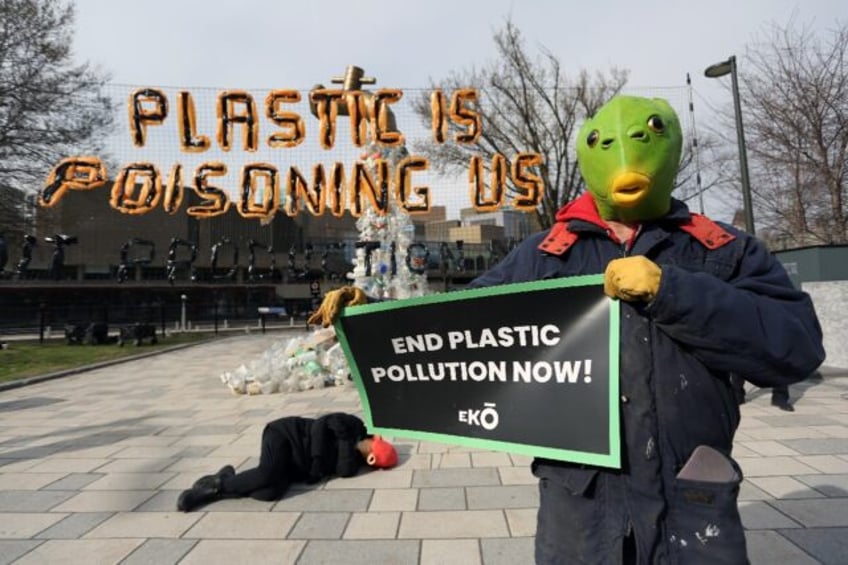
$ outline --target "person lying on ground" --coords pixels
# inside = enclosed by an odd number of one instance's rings
[[[394,447],[378,435],[369,435],[363,422],[354,415],[338,412],[315,418],[291,416],[281,418],[268,423],[263,430],[259,466],[236,473],[233,466],[227,465],[214,474],[201,477],[191,487],[180,494],[177,501],[178,510],[186,512],[223,498],[249,497],[264,501],[277,500],[283,496],[291,484],[297,482],[314,483],[333,476],[354,477],[363,465],[386,469],[397,465],[398,456]]]

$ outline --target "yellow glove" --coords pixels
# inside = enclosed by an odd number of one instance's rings
[[[320,324],[324,327],[330,326],[338,317],[345,306],[359,305],[367,303],[367,295],[359,288],[351,286],[343,286],[338,289],[328,292],[324,298],[320,306],[310,317],[307,322],[309,325]]]
[[[653,300],[659,289],[662,273],[660,266],[643,256],[631,256],[610,261],[605,272],[604,291],[608,296],[628,301],[640,300],[649,302]]]

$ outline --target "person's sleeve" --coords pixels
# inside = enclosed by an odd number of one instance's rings
[[[526,258],[528,251],[526,247],[530,245],[536,245],[535,238],[530,238],[533,242],[527,240],[512,250],[500,261],[493,267],[471,281],[466,288],[481,288],[506,284],[520,280],[520,275],[527,272],[529,269]]]
[[[320,469],[323,476],[332,470],[323,468],[323,454],[325,449],[333,449],[332,444],[340,440],[351,441],[355,444],[366,435],[366,429],[363,422],[356,416],[345,413],[331,413],[316,419],[312,426],[311,433],[311,449],[312,469],[316,472]]]
[[[326,417],[327,426],[335,438],[342,439],[349,439],[358,440],[363,438],[366,434],[366,430],[364,424],[359,418],[354,415],[340,412],[331,414]]]
[[[351,439],[338,439],[338,445],[337,464],[335,474],[341,477],[351,477],[357,473],[362,462],[362,458],[357,449],[357,440]]]
[[[710,370],[736,373],[758,386],[771,386],[801,381],[813,372],[824,360],[821,329],[810,297],[793,286],[783,267],[757,239],[740,234],[744,246],[732,277],[727,282],[707,273],[689,271],[673,265],[661,265],[663,275],[657,295],[647,309],[659,329],[690,351]]]
[[[361,464],[361,457],[358,453],[357,444],[366,434],[364,423],[356,416],[345,413],[331,413],[316,420],[312,429],[312,469],[310,473],[310,479],[317,480],[332,473],[341,477],[349,477],[356,474]],[[325,448],[337,450],[336,469],[325,469],[322,455]]]
[[[323,416],[316,419],[311,426],[310,435],[310,455],[312,459],[319,458],[322,456],[324,448],[332,433],[328,425],[328,420],[329,416]]]

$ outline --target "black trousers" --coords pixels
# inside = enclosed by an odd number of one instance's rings
[[[240,472],[233,476],[224,479],[222,483],[223,494],[238,497],[251,497],[255,499],[266,501],[277,500],[283,496],[291,483],[292,447],[288,439],[276,432],[272,428],[266,427],[263,431],[259,466]]]

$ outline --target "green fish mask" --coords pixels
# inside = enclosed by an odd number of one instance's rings
[[[616,96],[599,109],[597,113],[586,121],[580,130],[577,140],[577,156],[579,168],[602,218],[627,222],[634,222],[659,218],[669,211],[673,186],[679,163],[682,145],[682,133],[677,115],[666,100],[627,96]]]

